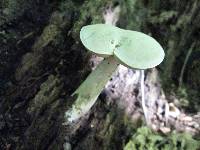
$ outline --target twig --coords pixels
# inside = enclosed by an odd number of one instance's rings
[[[182,67],[181,72],[179,79],[179,89],[182,85],[183,79],[183,77],[187,63],[192,52],[196,43],[194,42],[190,48],[187,54],[184,62]]]

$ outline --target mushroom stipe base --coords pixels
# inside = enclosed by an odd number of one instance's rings
[[[66,119],[67,117],[67,122],[71,122],[76,120],[88,112],[93,105],[103,89],[106,84],[110,79],[113,73],[117,69],[118,63],[118,61],[112,56],[109,57],[104,59],[97,67],[86,79],[72,95],[77,97],[74,103],[70,109],[65,113]]]

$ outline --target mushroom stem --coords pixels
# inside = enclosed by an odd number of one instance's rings
[[[118,63],[116,59],[112,56],[109,57],[104,59],[97,67],[86,79],[72,95],[73,96],[77,96],[75,101],[71,108],[65,113],[67,120],[67,122],[71,122],[76,120],[88,112],[95,102],[101,92],[108,81],[111,77],[113,73],[116,69],[118,65]]]

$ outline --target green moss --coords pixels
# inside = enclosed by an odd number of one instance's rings
[[[177,95],[179,99],[179,101],[182,107],[188,107],[189,106],[189,102],[188,98],[189,100],[188,93],[188,92],[186,88],[184,87],[180,87],[177,91]]]
[[[200,99],[199,101],[200,96],[200,92],[196,90],[194,90],[190,88],[188,90],[188,94],[189,106],[187,108],[188,111],[194,113],[199,112],[200,110]]]
[[[19,80],[28,72],[37,72],[38,67],[34,64],[41,62],[41,58],[45,53],[45,50],[51,52],[50,51],[51,49],[47,47],[51,44],[56,47],[58,48],[64,46],[61,44],[67,44],[63,42],[66,35],[62,33],[68,28],[71,21],[70,18],[71,17],[70,14],[64,14],[67,13],[71,13],[71,11],[69,10],[65,10],[64,12],[60,11],[56,11],[52,14],[50,20],[49,18],[49,23],[43,30],[42,34],[38,37],[36,41],[32,47],[33,52],[28,53],[23,56],[21,66],[16,72],[15,75],[16,79]]]
[[[172,10],[170,11],[164,11],[160,14],[155,16],[150,16],[148,19],[149,22],[154,24],[158,23],[156,24],[161,24],[166,22],[173,18],[174,17],[178,16],[177,15],[177,12]]]
[[[58,12],[54,12],[51,16],[49,23],[49,25],[44,28],[43,32],[36,42],[35,43],[33,47],[33,50],[39,51],[40,50],[46,46],[51,42],[53,41],[54,42],[59,41],[59,36],[62,35],[63,28],[64,28],[69,24],[69,20],[71,19],[67,18],[66,20],[65,15],[66,17],[65,12],[61,12],[57,11]],[[70,11],[67,12],[71,13]],[[56,42],[58,43],[60,42]]]
[[[103,129],[98,135],[103,141],[102,149],[104,150],[111,149],[120,149],[121,146],[122,148],[125,142],[126,144],[127,138],[128,137],[130,137],[131,133],[131,131],[135,131],[135,130],[137,127],[124,113],[123,111],[115,108],[116,109],[112,109],[106,116],[106,117]]]
[[[41,109],[41,108],[46,106],[46,105],[50,104],[59,98],[59,95],[62,88],[62,85],[59,79],[56,77],[52,75],[50,75],[47,80],[47,81],[43,83],[40,87],[40,90],[31,102],[28,109],[28,112],[31,114],[36,111]]]
[[[42,34],[34,45],[33,48],[33,49],[38,51],[39,50],[40,50],[44,47],[48,45],[51,41],[53,41],[58,34],[60,34],[58,26],[54,25],[55,24],[51,24],[44,29]]]
[[[184,133],[179,133],[173,132],[170,134],[166,136],[162,136],[156,133],[153,133],[149,128],[145,127],[140,127],[142,128],[138,128],[137,132],[133,136],[126,146],[125,145],[124,150],[146,150],[144,149],[153,150],[197,150],[200,146],[199,141],[193,139],[191,135]]]
[[[199,79],[200,75],[200,62],[198,58],[196,59],[192,59],[192,61],[190,65],[189,63],[190,67],[189,65],[188,69],[189,67],[187,75],[188,79],[187,78],[188,82],[188,85],[189,87],[194,89],[198,91],[200,91],[200,85],[199,87],[200,83],[200,77]]]
[[[185,85],[183,86],[178,88],[178,90],[176,90],[176,94],[178,99],[179,99],[179,102],[181,107],[186,109],[187,111],[192,113],[199,112],[200,110],[200,100],[199,102],[200,93],[195,89],[190,88],[192,87],[186,86]]]
[[[79,15],[76,22],[73,27],[72,32],[72,36],[73,34],[74,39],[79,39],[79,33],[82,26],[89,24],[103,23],[103,7],[104,9],[107,5],[111,4],[111,0],[93,0],[91,1],[86,1],[80,6],[76,8],[80,12],[75,12],[79,14]]]
[[[30,6],[30,0],[4,0],[0,2],[1,5],[0,6],[2,10],[2,14],[0,16],[0,26],[4,24],[5,23],[9,22],[14,19],[15,19],[23,14],[25,10],[29,8]]]
[[[125,29],[140,31],[142,29],[142,25],[146,20],[148,11],[146,7],[144,7],[144,5],[142,1],[136,0],[129,0],[125,1],[120,1],[121,9],[121,11],[120,16],[124,16],[119,18],[119,25],[123,28],[127,28]]]

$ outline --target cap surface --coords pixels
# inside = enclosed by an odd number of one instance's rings
[[[94,24],[96,25],[91,25],[85,26],[81,29],[80,34],[80,38],[84,46],[89,50],[95,53],[100,55],[104,55],[108,56],[113,55],[124,64],[132,68],[139,69],[143,69],[152,68],[158,65],[163,61],[164,57],[164,51],[160,44],[153,38],[145,34],[140,32],[121,29],[117,27],[109,25],[103,24]]]
[[[123,34],[120,39],[119,44],[119,46],[115,49],[114,54],[122,63],[132,68],[139,69],[143,69],[152,68],[156,66],[162,62],[164,58],[164,53],[163,49],[157,41],[151,37],[143,33],[135,31],[125,30],[124,30]]]
[[[80,32],[80,38],[84,46],[89,50],[97,54],[104,55],[109,55],[107,56],[113,55],[114,47],[115,42],[120,38],[120,34],[118,31],[119,29],[120,28],[109,25],[103,24],[97,24],[93,25],[83,26]]]

